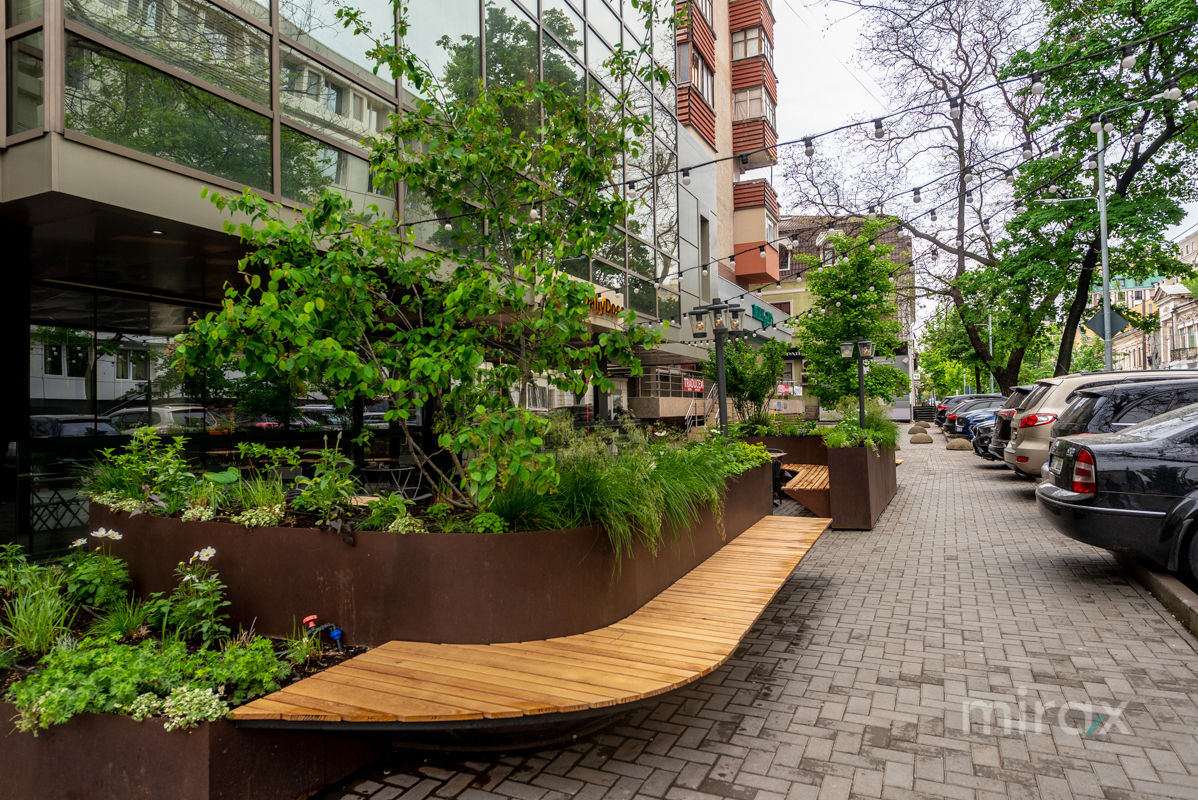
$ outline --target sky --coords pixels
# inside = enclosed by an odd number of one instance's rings
[[[774,0],[775,30],[775,71],[778,78],[779,99],[777,113],[778,138],[780,142],[795,140],[859,119],[868,119],[891,110],[887,93],[869,76],[868,69],[855,59],[859,37],[859,17],[851,17],[847,6],[826,0]],[[1198,202],[1187,206],[1187,219],[1167,232],[1171,239],[1198,229]],[[780,171],[773,176],[780,195],[784,194]],[[783,214],[802,210],[784,208]]]

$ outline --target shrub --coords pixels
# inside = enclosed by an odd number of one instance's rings
[[[494,513],[488,512],[482,512],[472,517],[469,524],[471,529],[477,533],[504,533],[507,529],[507,523],[502,517]]]
[[[319,524],[340,530],[347,527],[346,519],[353,498],[360,493],[360,487],[353,474],[354,464],[338,450],[325,448],[317,452],[318,458],[312,478],[300,476],[295,482],[300,491],[293,504],[296,509],[316,513]]]
[[[153,428],[142,428],[133,432],[131,439],[119,452],[111,449],[101,450],[96,461],[85,469],[84,480],[87,492],[93,500],[116,510],[135,510],[153,506],[171,515],[186,507],[195,479],[183,452],[185,437],[174,437],[168,440],[157,435]]]
[[[230,636],[230,629],[225,623],[227,616],[222,610],[230,604],[225,598],[226,587],[207,563],[216,552],[211,548],[205,548],[177,566],[175,573],[179,580],[169,597],[159,592],[151,595],[147,607],[148,621],[153,628],[182,639],[194,641],[202,648],[208,648]]]
[[[358,529],[373,531],[386,531],[398,520],[409,516],[408,508],[411,503],[400,493],[392,493],[370,501],[366,505],[367,514],[358,524]]]
[[[97,608],[106,608],[124,599],[129,578],[127,566],[122,559],[97,551],[90,551],[84,548],[77,548],[59,561],[65,576],[67,597],[73,604]]]

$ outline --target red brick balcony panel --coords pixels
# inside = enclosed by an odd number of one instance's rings
[[[742,285],[754,283],[774,282],[779,279],[779,252],[772,244],[762,241],[760,242],[736,242],[735,246],[736,255],[735,280]],[[765,253],[763,257],[757,249],[764,245]]]
[[[757,180],[737,182],[733,186],[734,210],[765,207],[776,218],[779,214],[779,208],[776,193],[771,184],[762,178]]]
[[[774,43],[774,17],[767,0],[733,0],[729,5],[729,30],[732,31],[759,26],[763,28],[770,42]]]
[[[731,62],[731,87],[733,91],[760,86],[764,86],[767,92],[776,104],[778,100],[777,95],[777,80],[773,69],[762,55]]]
[[[712,110],[692,86],[685,84],[678,87],[677,111],[679,123],[692,127],[707,143],[711,148],[715,149],[715,118]]]

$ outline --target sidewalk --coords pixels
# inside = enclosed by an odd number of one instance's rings
[[[1057,798],[1198,797],[1198,643],[1104,553],[1063,537],[1040,520],[1030,483],[967,452],[948,452],[938,435],[933,445],[908,445],[904,434],[898,493],[873,532],[829,531],[821,538],[731,660],[707,679],[636,712],[604,732],[564,748],[512,755],[444,758],[404,752],[319,796],[323,800],[433,797],[616,800],[635,798],[767,800],[846,797]]]

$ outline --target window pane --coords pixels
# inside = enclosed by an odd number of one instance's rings
[[[280,98],[285,118],[308,126],[351,146],[363,147],[362,141],[385,130],[393,105],[360,88],[292,48],[281,46]]]
[[[654,261],[652,249],[646,244],[630,236],[628,240],[628,266],[629,270],[647,278],[654,278]]]
[[[12,134],[43,127],[44,82],[43,77],[43,33],[39,31],[8,42],[8,133]]]
[[[617,290],[622,296],[627,276],[623,271],[599,261],[593,261],[592,266],[593,281],[596,285],[610,289]]]
[[[595,34],[594,30],[588,30],[588,44],[587,65],[591,72],[611,88],[619,88],[604,63],[612,57],[612,50]]]
[[[7,7],[7,26],[13,26],[34,19],[42,15],[43,11],[43,0],[8,0]]]
[[[657,181],[656,194],[656,201],[654,205],[656,219],[655,244],[661,252],[670,256],[676,256],[678,245],[678,221],[677,180],[673,171],[676,167],[676,157],[671,151],[659,150],[657,161],[659,169],[663,174]]]
[[[64,105],[67,128],[248,186],[270,190],[270,120],[205,91],[68,33],[66,55],[66,83]]]
[[[269,106],[269,35],[222,10],[199,0],[179,0],[169,5],[161,0],[131,0],[127,5],[114,9],[109,0],[66,0],[66,13],[68,17],[211,83],[234,92],[261,105]]]
[[[552,40],[546,37],[544,41],[543,54],[543,77],[545,81],[558,83],[567,93],[582,98],[585,94],[585,69]]]
[[[335,15],[336,4],[306,0],[280,0],[281,33],[305,46],[364,81],[377,91],[392,97],[395,91],[395,77],[387,66],[381,66],[377,75],[373,71],[376,62],[365,54],[375,45],[366,37],[353,35]],[[370,24],[372,36],[390,43],[394,42],[394,13],[390,0],[357,0],[347,5],[362,11],[364,20]],[[422,30],[433,41],[442,34],[454,30],[447,25],[433,28],[435,35],[427,32],[425,16],[430,9],[435,15],[441,9],[449,13],[446,19],[454,19],[455,7],[463,4],[463,0],[438,0],[434,3],[423,2],[415,3],[409,14],[412,24],[410,34],[418,35]],[[477,2],[473,19],[477,28]],[[427,58],[424,52],[418,53]]]
[[[590,0],[588,12],[588,19],[610,47],[621,43],[621,26],[619,18],[600,0]]]
[[[355,211],[362,213],[372,204],[378,206],[380,214],[391,215],[394,211],[394,202],[388,195],[375,193],[371,188],[369,163],[363,159],[328,145],[285,126],[281,130],[282,190],[284,197],[302,202],[313,202],[325,187],[351,199]]]
[[[580,60],[584,58],[583,45],[584,28],[581,16],[564,0],[542,0],[541,18],[545,28],[549,31]]]
[[[660,319],[666,320],[667,319],[676,322],[680,319],[680,304],[678,296],[672,292],[662,291],[658,291],[658,315]]]
[[[473,97],[481,74],[479,0],[428,0],[408,5],[410,22],[405,43],[416,56],[428,63],[435,78],[451,89],[451,94],[460,99]]]
[[[634,276],[630,276],[628,293],[629,305],[632,309],[640,313],[656,317],[656,298],[653,283]]]

